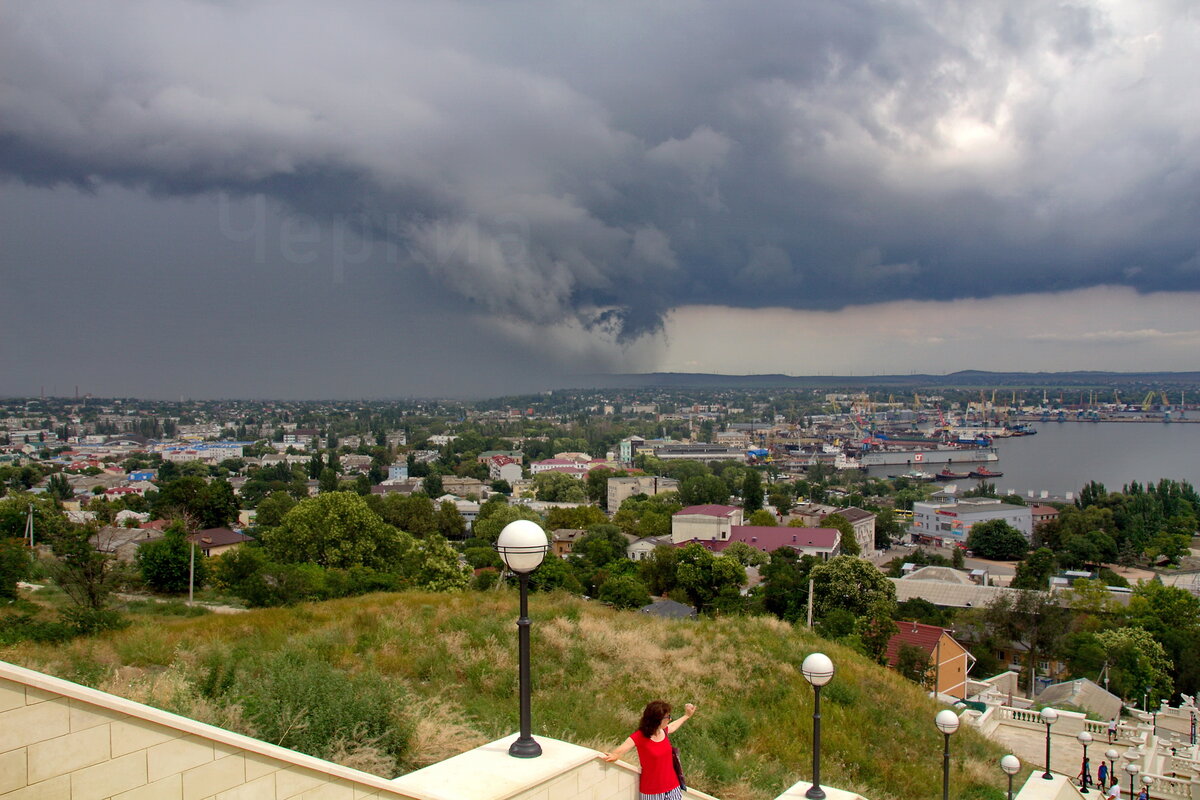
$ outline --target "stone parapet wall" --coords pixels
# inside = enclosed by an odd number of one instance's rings
[[[402,792],[390,781],[0,661],[0,797],[4,800],[316,800],[355,800],[362,798],[402,798],[406,800],[431,800],[421,795]]]

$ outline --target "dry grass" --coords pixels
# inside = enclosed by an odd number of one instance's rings
[[[768,800],[807,775],[811,760],[812,692],[798,672],[803,657],[820,648],[834,660],[839,672],[823,693],[823,780],[876,800],[935,800],[940,794],[941,739],[931,720],[938,709],[917,687],[844,648],[772,618],[729,618],[698,621],[663,621],[554,594],[531,598],[535,732],[607,751],[628,735],[646,701],[661,697],[678,706],[696,701],[701,713],[676,735],[690,783],[725,800]],[[252,732],[234,693],[209,696],[200,690],[215,660],[283,652],[328,664],[349,675],[376,676],[407,698],[399,713],[409,732],[404,765],[416,769],[512,732],[517,727],[516,597],[507,591],[486,593],[374,595],[288,609],[261,610],[242,615],[138,621],[129,629],[55,648],[26,645],[6,649],[3,658],[239,731]],[[964,727],[954,738],[953,794],[966,800],[1003,798],[998,748]],[[350,735],[332,743],[329,758],[387,776],[390,760],[370,737]]]

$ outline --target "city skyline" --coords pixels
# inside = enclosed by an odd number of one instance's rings
[[[0,222],[6,313],[0,317],[1,395],[36,395],[43,385],[110,396],[295,397],[485,396],[569,385],[572,375],[650,372],[891,374],[964,370],[1193,370],[1200,337],[1200,230],[1197,226],[1200,21],[1185,2],[911,4],[652,5],[465,4],[179,3],[94,9],[62,2],[14,3],[0,32]]]

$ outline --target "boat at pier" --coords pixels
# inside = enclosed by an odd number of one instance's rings
[[[1003,476],[1004,472],[990,470],[986,467],[980,467],[968,473],[970,478],[983,479],[998,478]]]
[[[950,470],[948,466],[942,470],[933,477],[938,481],[946,481],[967,479],[971,476],[969,472],[957,472]]]
[[[875,450],[862,453],[858,459],[862,467],[883,466],[905,466],[916,469],[931,465],[968,464],[998,461],[999,457],[993,448],[971,448],[945,447],[936,449],[904,450]]]

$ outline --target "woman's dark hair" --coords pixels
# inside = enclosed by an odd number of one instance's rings
[[[670,715],[671,707],[667,702],[660,700],[653,700],[645,708],[638,728],[644,737],[649,738],[657,731],[663,719]]]

